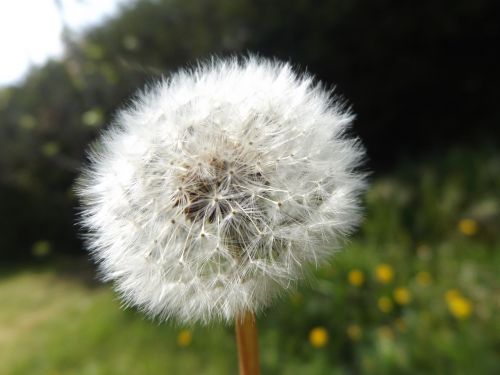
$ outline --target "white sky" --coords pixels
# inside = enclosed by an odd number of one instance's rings
[[[118,4],[126,2],[126,0],[59,0],[63,7],[63,14],[58,10],[55,0],[0,0],[0,86],[15,82],[22,78],[31,66],[43,63],[48,57],[61,55],[63,48],[61,40],[61,33],[63,29],[63,19],[72,31],[78,31],[92,25],[98,24],[105,17],[111,15],[116,11]]]

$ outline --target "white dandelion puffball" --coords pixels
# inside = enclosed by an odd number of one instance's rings
[[[245,311],[259,311],[281,292],[303,276],[306,269],[328,259],[346,235],[354,229],[360,219],[359,198],[364,189],[364,175],[356,170],[365,153],[357,140],[346,136],[353,116],[336,99],[309,75],[298,76],[288,64],[252,57],[242,59],[212,60],[191,70],[183,70],[143,90],[129,107],[119,111],[113,123],[92,151],[90,165],[81,178],[78,193],[83,203],[81,220],[88,233],[88,245],[106,280],[112,281],[126,305],[133,305],[161,320],[174,317],[183,322],[230,321]]]

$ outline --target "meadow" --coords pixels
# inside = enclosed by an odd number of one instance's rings
[[[262,374],[500,374],[500,238],[498,225],[500,217],[500,155],[496,151],[456,149],[418,162],[402,162],[390,174],[375,174],[365,198],[366,216],[362,227],[332,259],[330,264],[310,271],[316,275],[313,281],[300,284],[258,318]],[[237,374],[237,362],[233,328],[216,324],[210,327],[178,325],[174,322],[162,324],[150,321],[134,310],[124,310],[110,286],[98,283],[92,264],[85,258],[60,258],[51,253],[51,244],[42,240],[33,247],[34,261],[29,265],[0,267],[0,374],[22,375],[207,374]]]

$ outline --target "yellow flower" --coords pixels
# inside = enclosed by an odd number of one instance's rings
[[[377,280],[381,283],[386,284],[390,283],[393,279],[394,277],[394,273],[393,269],[390,265],[386,264],[380,264],[376,269],[376,276]]]
[[[453,289],[446,292],[445,298],[448,305],[448,309],[453,316],[458,319],[464,319],[470,316],[472,312],[472,304],[470,300],[464,297],[457,291],[457,290]]]
[[[471,315],[472,310],[472,306],[469,300],[463,297],[453,299],[449,304],[449,307],[450,311],[456,318],[460,319],[464,319]]]
[[[445,294],[445,298],[448,303],[454,299],[457,298],[461,297],[461,296],[460,292],[456,289],[449,289]]]
[[[381,311],[385,313],[389,313],[393,308],[393,303],[391,299],[385,296],[379,298],[377,303],[378,307]]]
[[[350,324],[347,328],[347,334],[349,338],[353,341],[358,341],[362,336],[362,330],[360,326],[356,324]]]
[[[400,305],[404,305],[408,304],[411,300],[411,294],[409,290],[407,288],[403,287],[399,287],[394,290],[394,298],[396,302]]]
[[[416,276],[416,280],[418,284],[425,287],[426,286],[430,285],[432,281],[432,277],[429,272],[425,271],[419,271]]]
[[[177,337],[177,344],[181,347],[186,347],[190,345],[192,340],[192,333],[190,330],[184,329],[180,331]]]
[[[465,235],[467,236],[471,236],[475,235],[478,231],[478,225],[476,221],[475,220],[466,218],[459,221],[458,226],[459,230]]]
[[[309,336],[309,340],[312,346],[316,348],[321,348],[325,346],[328,342],[329,338],[329,335],[327,331],[324,327],[315,327],[310,331]]]
[[[365,277],[364,276],[363,272],[357,269],[352,269],[348,274],[348,280],[350,284],[357,287],[361,286],[364,282]]]

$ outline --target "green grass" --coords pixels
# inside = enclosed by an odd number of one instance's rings
[[[259,317],[261,363],[264,374],[490,374],[500,372],[500,275],[499,201],[500,181],[500,158],[494,154],[457,151],[432,162],[404,165],[393,174],[375,178],[366,197],[367,213],[362,229],[332,261],[331,265],[313,271],[316,275],[315,281],[302,284]],[[119,309],[120,303],[109,287],[88,283],[80,261],[48,262],[44,266],[28,267],[0,275],[0,374],[132,374],[237,374],[236,352],[232,327],[180,327],[172,323],[160,324],[146,320],[136,311]],[[309,339],[310,332],[315,326],[327,331],[329,338],[321,347],[313,346]],[[377,276],[377,267],[387,264],[394,274],[382,283]],[[187,328],[192,334],[192,341],[183,346],[178,343],[178,333]],[[349,282],[349,273],[354,270],[361,272],[364,281],[357,286]],[[469,232],[465,231],[463,219],[469,219]],[[403,298],[394,291],[403,287]]]
[[[102,287],[89,289],[74,280],[59,277],[53,270],[36,270],[17,273],[0,281],[0,296],[2,303],[0,318],[0,374],[151,374],[155,373],[172,374],[186,373],[199,374],[232,373],[236,365],[236,353],[231,344],[231,332],[221,327],[210,329],[196,329],[196,336],[188,348],[178,347],[176,338],[179,328],[167,325],[158,325],[145,320],[136,312],[119,310],[119,303],[108,288]],[[215,347],[219,355],[212,356]]]

